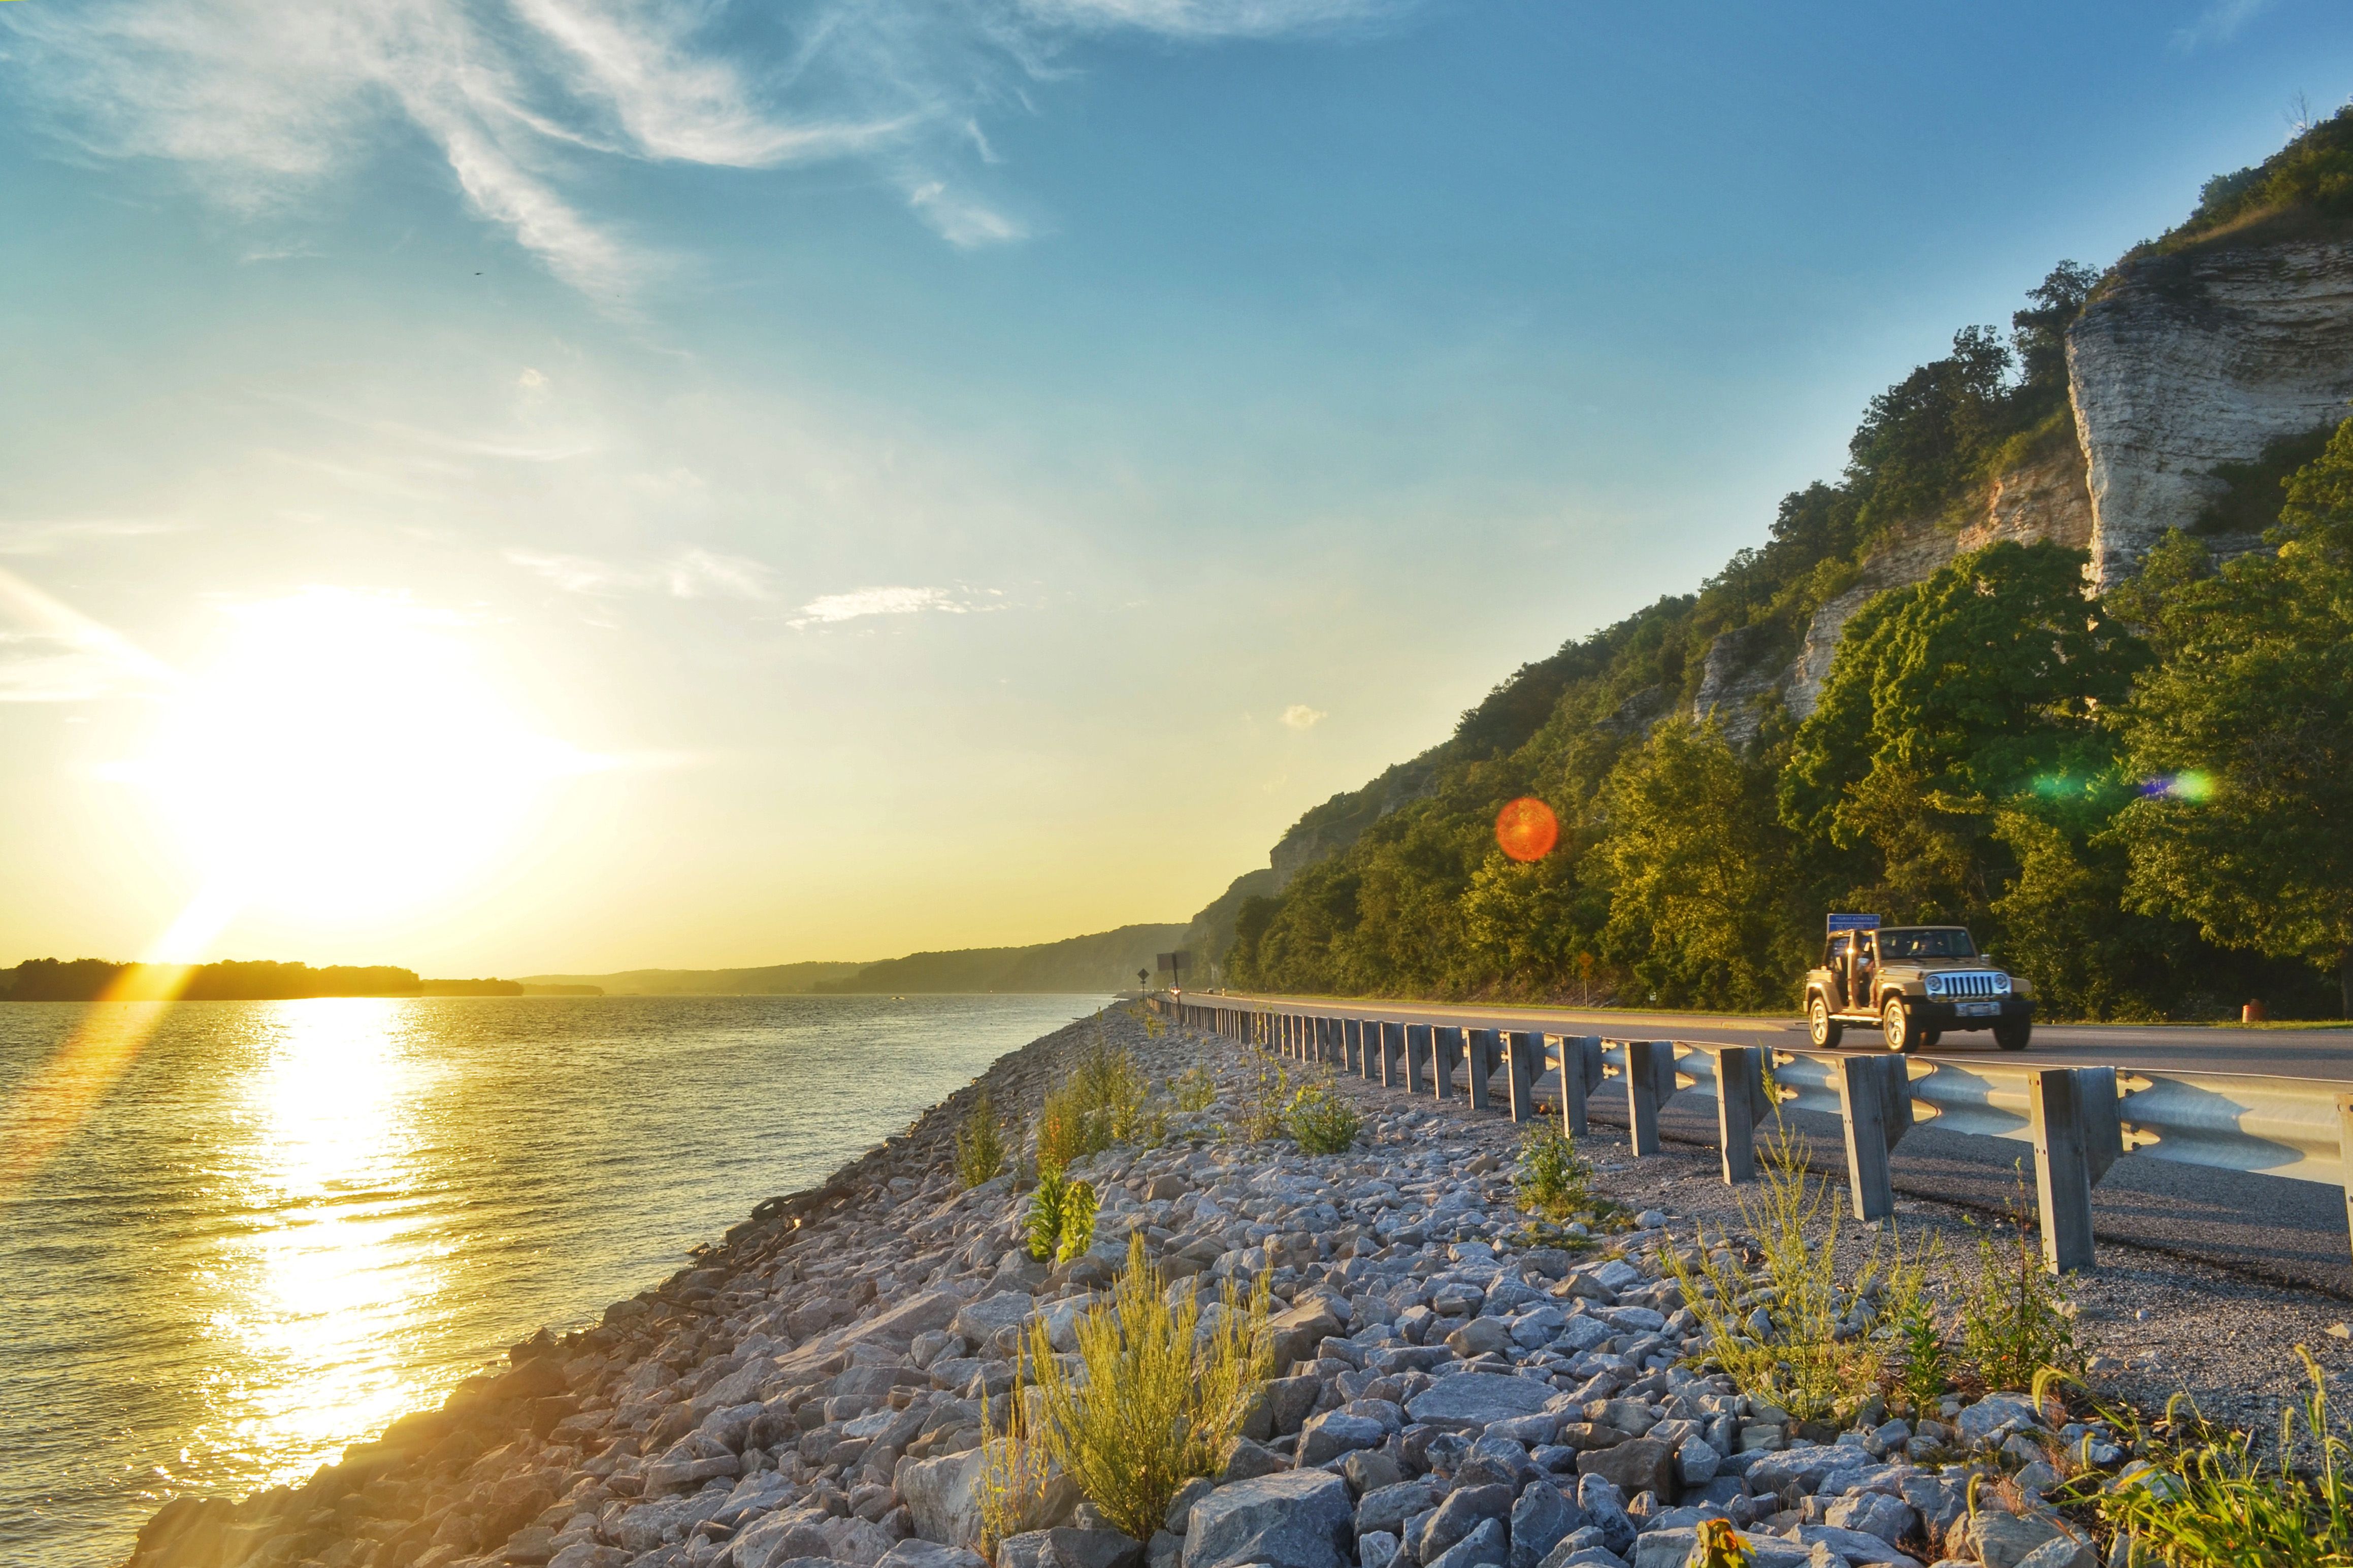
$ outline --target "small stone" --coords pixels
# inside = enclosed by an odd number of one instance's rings
[[[1641,1229],[1655,1229],[1666,1226],[1669,1223],[1669,1215],[1663,1211],[1654,1208],[1642,1211],[1636,1215],[1635,1224]]]
[[[2340,1339],[2353,1339],[2353,1323],[2339,1321],[2330,1325],[2326,1331],[2330,1337]]]

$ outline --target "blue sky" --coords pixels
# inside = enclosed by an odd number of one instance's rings
[[[365,5],[12,0],[0,7],[0,956],[180,949],[497,971],[767,962],[1029,940],[1192,912],[1312,804],[1424,747],[1513,666],[1701,578],[1762,533],[1781,492],[1836,470],[1861,404],[1973,322],[1995,322],[2061,257],[2100,264],[2186,214],[2202,180],[2275,150],[2295,95],[2324,112],[2353,92],[2353,12],[2291,0],[2103,5],[1616,6],[1269,0],[644,6],[616,0],[399,0]],[[255,824],[224,797],[262,802],[314,874],[202,898]],[[471,723],[543,741],[492,786],[467,770]],[[329,691],[391,710],[284,760]],[[396,889],[335,847],[371,835],[436,875]],[[498,834],[454,834],[479,784]]]

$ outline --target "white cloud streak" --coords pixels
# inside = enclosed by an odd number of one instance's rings
[[[821,596],[803,605],[798,615],[786,622],[792,628],[833,625],[862,618],[934,613],[955,614],[984,613],[1007,607],[1004,604],[976,603],[968,595],[935,586],[876,586]],[[990,596],[1002,597],[993,589]]]
[[[975,187],[991,157],[980,120],[1053,74],[1072,40],[1121,32],[1193,41],[1264,37],[1362,23],[1414,4],[1414,0],[815,0],[788,13],[733,0],[88,0],[0,8],[0,83],[45,111],[54,132],[98,156],[162,159],[187,166],[206,193],[246,211],[289,207],[305,190],[417,133],[435,147],[470,210],[503,228],[570,286],[621,310],[662,263],[570,194],[597,160],[670,162],[751,170],[829,160],[863,160],[949,243],[966,247],[1018,241],[1029,229]]]
[[[1282,722],[1297,732],[1310,730],[1329,715],[1325,712],[1304,704],[1291,704],[1282,713]]]
[[[0,702],[62,702],[163,693],[179,683],[178,673],[121,634],[54,598],[10,572],[0,571]]]
[[[689,547],[663,562],[633,567],[580,555],[543,552],[517,548],[503,552],[510,563],[535,573],[564,592],[592,597],[608,597],[652,592],[681,599],[736,599],[756,601],[771,598],[770,569],[759,562]]]
[[[2247,23],[2272,7],[2273,0],[2215,0],[2191,24],[2174,32],[2172,42],[2177,52],[2193,53],[2202,47],[2229,43]]]

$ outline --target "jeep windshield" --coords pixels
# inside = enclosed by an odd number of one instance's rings
[[[1879,950],[1884,959],[1953,958],[1977,957],[1969,932],[1958,928],[1897,929],[1879,931]]]

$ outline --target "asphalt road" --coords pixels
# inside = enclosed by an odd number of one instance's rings
[[[2234,1072],[2344,1081],[2353,1089],[2353,1027],[2267,1028],[2170,1026],[2037,1025],[2030,1049],[2017,1059],[2052,1066],[2109,1065],[2188,1072]],[[1700,1043],[1810,1046],[1802,1019],[1618,1010],[1391,1003],[1362,999],[1229,995],[1188,992],[1191,1001],[1422,1023],[1474,1023],[1485,1026]],[[1988,1030],[1948,1035],[1926,1055],[2000,1055]],[[1848,1047],[1880,1048],[1877,1031],[1855,1025],[1845,1034]]]
[[[2271,1281],[2353,1300],[2353,1238],[2348,1237],[2347,1195],[2335,1185],[2126,1157],[2094,1191],[2094,1231],[2102,1243],[2125,1243]],[[2038,1026],[2031,1049],[2010,1060],[2050,1066],[2103,1065],[2188,1072],[2241,1072],[2353,1083],[2353,1028],[2295,1030],[2184,1026]],[[1345,999],[1227,996],[1194,992],[1189,1000],[1363,1017],[1692,1042],[1806,1047],[1802,1020],[1604,1010],[1471,1006]],[[2033,1193],[2034,1156],[2026,1143],[1921,1127],[1907,1134],[1892,1153],[1892,1171],[1898,1193],[1996,1212]],[[1716,1132],[1711,1101],[1670,1101],[1662,1113],[1662,1132],[1672,1141],[1713,1148]],[[1796,1111],[1791,1119],[1812,1141],[1816,1166],[1843,1176],[1842,1137],[1837,1118]],[[1949,1037],[1927,1056],[1999,1054],[1989,1032]],[[1623,1103],[1605,1089],[1594,1095],[1589,1112],[1598,1122],[1624,1125]],[[1847,1036],[1849,1048],[1882,1049],[1876,1034],[1855,1030]]]

